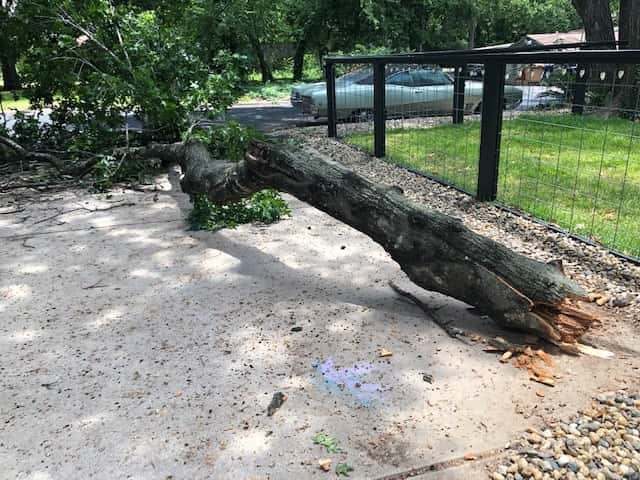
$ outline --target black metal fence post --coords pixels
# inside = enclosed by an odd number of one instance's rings
[[[576,77],[574,87],[574,92],[572,106],[572,113],[574,114],[581,115],[584,110],[586,95],[587,77],[588,79],[589,70],[587,65],[578,65],[576,71]]]
[[[373,68],[374,74],[373,78],[374,86],[374,103],[373,107],[374,121],[374,153],[375,157],[381,158],[385,156],[385,147],[386,143],[385,136],[386,121],[385,102],[385,63],[374,63]]]
[[[465,90],[465,85],[466,65],[455,66],[454,86],[453,107],[453,124],[462,124],[464,120]]]
[[[335,79],[335,64],[331,62],[326,62],[325,65],[326,90],[327,106],[328,128],[328,137],[337,137],[337,123],[336,102]]]
[[[483,84],[481,127],[481,140],[479,161],[477,191],[476,195],[478,200],[485,201],[495,200],[497,195],[499,159],[500,153],[500,144],[504,103],[504,89],[506,65],[502,63],[486,63]]]

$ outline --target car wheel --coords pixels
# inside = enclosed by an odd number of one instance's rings
[[[357,122],[366,122],[373,121],[374,115],[373,110],[369,109],[360,109],[355,111],[351,115],[352,121]]]

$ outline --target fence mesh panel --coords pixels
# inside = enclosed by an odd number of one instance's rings
[[[640,78],[637,65],[611,65],[531,64],[527,65],[506,65],[496,201],[501,204],[632,257],[640,258],[640,102],[636,78]],[[482,122],[483,79],[486,65],[470,64],[460,68],[456,90],[456,68],[445,65],[393,63],[385,66],[385,159],[419,172],[472,194],[477,192]],[[337,134],[343,141],[374,154],[374,100],[373,69],[371,64],[347,65],[337,64],[338,75],[336,86]]]
[[[610,66],[571,67],[562,65],[544,66],[514,66],[513,71],[526,71],[533,68],[542,69],[540,81],[522,81],[523,98],[520,106],[504,113],[499,178],[498,201],[576,234],[633,256],[640,256],[640,151],[638,141],[638,97],[635,86],[624,82],[625,68]],[[584,101],[578,104],[573,101],[576,96],[576,79],[587,71],[591,78],[586,81]]]

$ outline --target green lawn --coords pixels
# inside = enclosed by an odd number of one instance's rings
[[[22,96],[22,92],[18,91],[12,92],[4,91],[0,91],[0,96],[4,110],[6,111],[10,109],[25,110],[29,109],[30,105],[28,99]]]
[[[323,72],[313,55],[307,54],[305,60],[302,81],[292,81],[292,64],[290,62],[273,71],[274,80],[266,83],[262,83],[260,73],[256,71],[249,74],[247,81],[242,87],[243,91],[243,95],[239,100],[240,102],[271,101],[277,101],[288,100],[290,96],[290,91],[293,86],[304,83],[323,81]]]
[[[289,99],[291,88],[295,85],[302,83],[303,82],[294,82],[290,79],[275,79],[274,81],[265,83],[255,80],[251,81],[243,86],[244,93],[238,100],[243,103],[268,100],[266,101],[280,101]]]
[[[607,246],[632,255],[640,256],[640,123],[616,118],[604,119],[595,117],[551,114],[528,114],[504,122],[501,154],[498,199],[501,203],[517,208],[583,236],[591,238]],[[476,188],[480,130],[479,121],[467,121],[462,125],[449,124],[428,128],[395,129],[387,131],[387,156],[389,161],[405,165],[428,173],[470,191]],[[371,151],[373,142],[372,133],[358,133],[346,137],[347,142]]]

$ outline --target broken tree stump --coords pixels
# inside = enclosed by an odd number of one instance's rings
[[[572,353],[578,353],[576,342],[597,318],[587,311],[586,292],[554,266],[533,260],[466,228],[460,220],[435,211],[407,199],[400,189],[377,184],[313,149],[256,141],[252,142],[244,161],[236,163],[212,158],[203,144],[194,141],[169,145],[156,145],[136,149],[138,154],[180,164],[184,175],[180,185],[187,194],[206,194],[212,201],[220,203],[236,201],[268,186],[289,193],[369,236],[386,250],[413,282],[426,289],[442,293],[472,305],[505,327],[531,332],[546,339]]]

